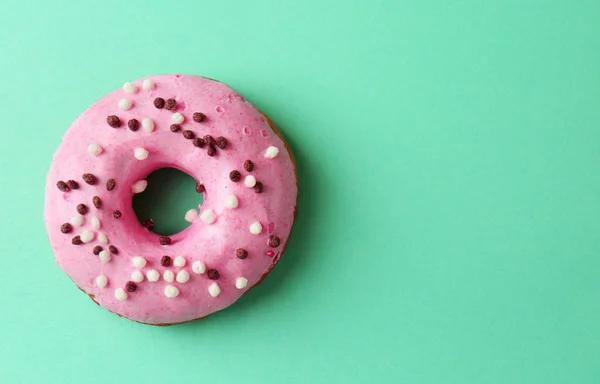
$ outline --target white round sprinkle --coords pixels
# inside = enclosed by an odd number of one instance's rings
[[[93,216],[91,220],[92,227],[97,230],[98,229],[100,229],[101,225],[101,223],[99,219],[95,216]]]
[[[141,271],[135,271],[131,274],[131,278],[133,282],[139,283],[143,281],[144,280],[144,276]]]
[[[139,160],[144,160],[148,158],[148,151],[144,148],[136,148],[134,151],[134,157]]]
[[[163,275],[163,279],[168,282],[173,282],[174,280],[174,272],[170,270],[166,270]]]
[[[153,89],[155,85],[153,81],[154,80],[149,79],[145,79],[142,84],[142,89],[147,91]]]
[[[127,299],[128,297],[127,293],[124,289],[120,288],[119,288],[115,290],[115,298],[120,301],[123,301]]]
[[[132,185],[131,189],[132,193],[137,194],[143,192],[147,188],[148,182],[145,180],[139,180]]]
[[[239,203],[238,200],[237,196],[236,196],[232,194],[226,198],[225,205],[228,208],[232,209],[237,208]]]
[[[254,176],[250,175],[248,175],[247,177],[246,175],[244,182],[245,186],[251,188],[255,186],[256,184],[256,179]]]
[[[70,219],[70,223],[75,227],[80,227],[83,223],[84,221],[84,217],[83,216],[78,214]]]
[[[119,109],[126,111],[127,110],[131,109],[131,108],[133,104],[131,99],[127,98],[123,98],[119,100],[118,105]]]
[[[144,258],[140,256],[136,256],[132,258],[132,263],[136,268],[140,268],[140,269],[145,267],[147,263],[145,258]]]
[[[185,270],[180,270],[182,271],[179,271],[176,277],[176,281],[180,283],[186,283],[188,280],[189,282],[190,277],[189,273]]]
[[[184,122],[184,117],[181,113],[177,112],[171,116],[171,121],[176,124],[180,124]]]
[[[173,262],[173,265],[176,267],[180,268],[186,265],[186,259],[182,256],[176,256]]]
[[[87,149],[89,154],[93,156],[97,156],[101,154],[103,151],[102,147],[98,144],[92,143],[94,144],[90,144]]]
[[[201,219],[204,223],[209,224],[213,224],[216,219],[216,214],[210,209],[206,209],[200,216]]]
[[[184,218],[185,218],[185,220],[191,223],[192,222],[198,217],[198,211],[195,210],[195,209],[191,209],[187,211]]]
[[[99,257],[102,263],[107,263],[110,261],[111,257],[111,256],[110,252],[104,250],[99,253]]]
[[[267,148],[267,149],[264,156],[266,158],[271,159],[278,155],[279,151],[279,149],[278,148],[274,146],[271,146]]]
[[[247,285],[248,281],[246,278],[242,277],[238,277],[236,280],[236,288],[240,289],[244,289]]]
[[[155,282],[159,280],[160,276],[159,272],[153,269],[146,272],[146,276],[149,282]]]
[[[98,238],[98,241],[104,244],[106,244],[108,243],[108,239],[106,235],[103,233],[98,233],[97,240]]]
[[[212,297],[217,297],[220,293],[221,291],[219,285],[215,282],[211,284],[208,289],[209,292]]]
[[[193,263],[192,268],[193,272],[197,274],[201,274],[205,273],[206,269],[206,264],[201,261],[197,261]]]
[[[171,285],[167,285],[164,290],[164,293],[166,297],[170,298],[174,298],[178,296],[179,294],[179,289],[176,287]]]
[[[132,94],[136,93],[138,90],[137,86],[129,82],[126,82],[123,87],[123,91],[124,89],[125,93]]]
[[[262,231],[262,226],[260,222],[254,222],[254,223],[250,225],[249,229],[252,234],[257,235],[261,233]]]
[[[81,232],[80,238],[83,243],[88,243],[93,240],[95,236],[94,232],[93,232],[89,230],[85,230]]]
[[[98,288],[103,288],[107,286],[108,280],[106,276],[105,275],[101,275],[97,277],[95,281]]]
[[[147,117],[142,120],[142,126],[145,132],[152,132],[154,129],[155,128],[153,120],[150,118]]]

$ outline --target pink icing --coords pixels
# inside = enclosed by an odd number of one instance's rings
[[[151,76],[156,88],[148,91],[142,89],[142,80],[133,82],[140,89],[133,95],[119,89],[107,95],[82,114],[67,131],[51,165],[46,188],[45,220],[51,245],[58,265],[85,293],[92,294],[100,305],[113,312],[139,322],[154,324],[179,323],[203,317],[229,306],[273,268],[279,258],[265,256],[265,246],[272,228],[277,228],[274,234],[281,239],[281,244],[273,250],[279,254],[285,248],[294,220],[297,196],[296,174],[292,160],[279,136],[274,133],[258,110],[228,86],[206,78],[182,75]],[[185,230],[171,237],[172,245],[160,246],[158,235],[149,231],[140,224],[133,209],[131,185],[155,170],[164,167],[173,167],[186,172],[204,184],[206,190],[201,212],[211,209],[216,213],[216,221],[210,225],[198,218]],[[223,136],[229,142],[225,149],[218,148],[215,157],[207,156],[207,147],[197,148],[179,132],[170,132],[171,116],[175,111],[183,114],[182,130],[191,130],[199,137],[209,134],[214,137]],[[115,299],[115,290],[125,287],[136,267],[132,263],[133,256],[143,256],[148,264],[140,269],[144,275],[151,269],[158,271],[161,277],[157,282],[149,282],[146,276],[124,302]],[[77,214],[76,205],[85,203],[89,209],[83,225],[65,235],[59,228]],[[119,250],[107,264],[91,252],[98,244],[105,250],[112,244]],[[190,280],[184,283],[165,281],[162,276],[165,270],[189,272]],[[154,108],[154,97],[175,98],[179,104],[176,111]],[[192,268],[194,261],[203,261],[207,269],[217,269],[220,276],[218,280],[209,280],[207,273],[195,274]],[[160,261],[162,255],[183,256],[187,262],[184,267],[162,267]],[[244,185],[244,177],[250,174],[264,184],[264,193],[258,193]],[[71,239],[85,230],[95,232],[94,241],[74,246]],[[58,181],[71,179],[79,183],[79,189],[62,192],[55,186]],[[155,130],[149,134],[142,128],[141,122],[146,116],[154,120]],[[125,96],[133,101],[133,107],[126,112],[117,107],[119,100]],[[120,128],[111,128],[106,121],[107,115],[118,115],[122,124]],[[88,154],[88,144],[98,143],[104,150],[98,157]],[[136,160],[133,149],[144,147],[149,153],[147,160]],[[82,178],[83,173],[91,173],[99,179],[98,185],[87,185]],[[240,203],[234,210],[226,207],[227,196],[234,193]],[[280,153],[272,159],[265,158],[264,153],[269,146],[279,147]],[[171,299],[164,294],[166,285],[176,286],[180,294]],[[249,232],[250,224],[259,221],[264,229],[258,236]],[[242,175],[242,181],[235,183],[228,178],[230,170],[238,170]],[[134,118],[140,121],[140,128],[134,132],[127,128],[127,121]],[[95,282],[98,275],[105,275],[109,281],[105,288],[98,288]],[[209,293],[209,286],[216,281],[221,293],[213,298]],[[200,123],[193,121],[193,112],[203,112],[208,118]],[[244,171],[243,164],[249,158],[256,165],[251,173]],[[105,185],[110,177],[116,179],[116,189],[107,192]],[[236,278],[247,278],[247,287],[236,289]],[[237,247],[249,251],[246,259],[236,258]],[[99,196],[104,204],[98,210],[92,203],[93,196]],[[101,229],[93,229],[91,222],[94,215],[101,220]],[[104,233],[108,239],[108,245],[98,242],[98,233]],[[119,209],[123,216],[116,220],[111,213]],[[269,134],[249,135],[250,130]]]

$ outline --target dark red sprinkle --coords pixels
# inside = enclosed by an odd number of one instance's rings
[[[212,280],[218,280],[220,276],[219,272],[215,269],[209,269],[207,272],[207,277]]]
[[[214,145],[209,145],[209,146],[207,150],[207,155],[211,157],[213,157],[216,153],[216,149]]]
[[[173,124],[170,126],[170,130],[175,133],[181,130],[181,125],[177,124]]]
[[[72,232],[73,228],[71,224],[69,223],[65,223],[61,225],[61,232],[65,234],[68,233]]]
[[[201,138],[196,138],[194,139],[193,140],[193,144],[195,147],[202,148],[205,146],[205,143],[203,139]]]
[[[243,165],[244,169],[248,172],[252,172],[254,168],[254,163],[250,160],[246,160]]]
[[[238,171],[236,170],[234,170],[230,172],[229,177],[231,181],[235,182],[239,182],[241,179],[241,173]]]
[[[220,149],[224,149],[226,148],[228,143],[226,139],[223,137],[218,137],[216,140],[216,144]]]
[[[61,192],[65,192],[69,191],[69,187],[68,184],[63,181],[58,181],[56,185]]]
[[[83,242],[80,237],[81,236],[76,236],[72,238],[72,244],[75,245],[79,245],[83,244]]]
[[[162,257],[160,261],[161,265],[167,267],[171,266],[172,262],[172,260],[170,256],[165,256],[167,255],[163,256]]]
[[[256,194],[257,193],[262,193],[264,191],[264,187],[262,183],[257,181],[254,187],[253,188]]]
[[[203,137],[205,143],[209,145],[214,145],[215,143],[214,138],[210,135],[205,135],[204,138]]]
[[[76,209],[79,214],[84,215],[88,212],[88,207],[84,204],[78,204],[76,208]]]
[[[90,185],[94,185],[97,184],[98,180],[94,175],[89,173],[86,173],[82,175],[83,180],[88,184]]]
[[[122,217],[122,213],[118,210],[114,210],[113,213],[113,217],[116,219],[120,219]]]
[[[197,193],[201,193],[205,192],[205,186],[202,184],[198,182],[197,181],[196,187],[196,191]]]
[[[111,115],[107,117],[107,122],[110,127],[117,128],[121,126],[121,122],[118,116],[114,115]]]
[[[128,281],[125,286],[126,290],[129,292],[135,292],[137,288],[137,284],[136,283],[132,281]]]
[[[115,246],[111,245],[109,246],[109,250],[111,254],[115,254],[115,255],[119,253],[118,249]]]
[[[166,109],[169,110],[174,110],[177,106],[177,102],[176,100],[171,98],[166,101]]]
[[[193,115],[193,120],[196,122],[201,122],[205,120],[206,119],[206,115],[200,112],[194,112]]]
[[[100,246],[95,246],[93,249],[93,254],[95,255],[99,255],[101,251],[102,253],[103,248]]]
[[[106,188],[109,192],[110,191],[114,190],[116,183],[115,179],[109,179],[106,183]]]
[[[183,133],[183,137],[186,139],[194,139],[195,137],[195,135],[193,131],[189,130],[184,130]]]
[[[165,100],[163,98],[157,97],[159,98],[155,98],[153,103],[155,107],[155,108],[160,109],[164,108],[165,104]]]
[[[79,188],[79,184],[76,181],[72,180],[68,180],[67,183],[68,187],[71,189],[75,190]]]
[[[269,237],[268,244],[269,246],[273,248],[275,248],[279,246],[280,244],[280,239],[277,237],[272,235]]]
[[[130,119],[128,122],[128,128],[132,131],[137,131],[139,128],[139,121],[136,119]]]
[[[102,205],[102,201],[101,200],[98,196],[94,196],[93,199],[93,204],[95,208],[100,209]]]
[[[154,228],[154,223],[153,219],[148,219],[141,224],[150,231],[152,231]]]
[[[241,259],[245,259],[248,257],[248,253],[245,249],[241,248],[239,248],[236,250],[236,254],[237,258]]]
[[[170,245],[172,242],[171,238],[167,236],[161,236],[159,239],[159,243],[162,245]]]

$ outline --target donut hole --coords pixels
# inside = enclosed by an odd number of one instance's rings
[[[177,169],[171,168],[161,168],[149,174],[146,178],[148,185],[144,192],[133,195],[133,208],[141,224],[151,218],[154,222],[154,227],[152,231],[160,235],[169,236],[179,233],[192,224],[185,220],[185,213],[192,208],[198,210],[199,205],[203,203],[203,193],[196,192],[196,180],[188,174]]]

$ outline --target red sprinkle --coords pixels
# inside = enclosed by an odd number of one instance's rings
[[[273,257],[275,255],[274,251],[270,250],[266,252],[265,255],[269,257]]]
[[[119,252],[117,248],[115,246],[111,245],[110,244],[109,249],[110,253],[114,254],[118,254]]]
[[[197,193],[201,193],[205,192],[205,186],[202,184],[198,182],[197,181],[196,187],[196,191]]]

